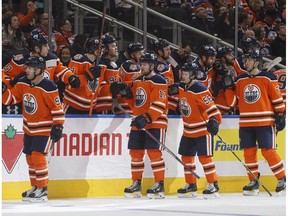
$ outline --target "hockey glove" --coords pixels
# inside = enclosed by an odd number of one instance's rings
[[[168,95],[170,96],[174,95],[179,94],[179,85],[180,84],[177,83],[173,84],[169,86],[168,87]]]
[[[216,118],[210,118],[208,122],[207,127],[208,132],[210,132],[213,136],[217,134],[219,129],[219,124]]]
[[[102,67],[100,66],[94,66],[92,68],[91,66],[88,70],[88,71],[85,72],[85,75],[88,81],[92,81],[101,76]]]
[[[128,85],[126,83],[122,82],[113,82],[110,86],[110,91],[112,95],[113,100],[114,99],[118,97],[116,96],[122,91],[126,89],[127,89]]]
[[[223,90],[226,91],[226,89],[233,89],[233,91],[235,87],[234,82],[234,81],[231,75],[226,75],[228,76],[225,76],[222,78]]]
[[[26,76],[26,72],[22,72],[24,73],[21,73],[16,76],[11,80],[10,81],[10,85],[13,87],[16,85],[21,78]]]
[[[59,124],[55,124],[57,125],[53,125],[51,130],[50,135],[51,139],[55,142],[59,141],[62,137],[63,126]]]
[[[76,89],[80,87],[80,80],[78,76],[76,75],[71,75],[68,79],[68,81],[70,85],[72,88],[76,88]]]
[[[130,126],[136,126],[137,129],[141,129],[145,127],[147,123],[148,124],[149,124],[153,121],[152,120],[149,114],[148,113],[144,113],[144,114],[138,116],[134,119],[132,121]]]
[[[7,86],[3,81],[2,84],[2,94],[7,90]]]
[[[214,70],[215,69],[217,75],[224,76],[226,76],[228,72],[228,71],[222,63],[218,60],[217,59],[213,65]]]
[[[275,123],[276,129],[277,131],[281,131],[285,128],[286,122],[286,118],[285,113],[275,113]]]

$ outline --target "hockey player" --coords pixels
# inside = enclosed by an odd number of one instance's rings
[[[199,160],[203,167],[208,184],[206,188],[203,192],[205,198],[218,198],[219,196],[218,177],[217,177],[215,165],[212,159],[213,153],[213,136],[218,134],[219,124],[221,124],[222,118],[220,112],[217,108],[212,99],[212,96],[208,89],[200,82],[196,80],[196,76],[199,69],[197,65],[193,63],[185,63],[181,72],[182,76],[179,88],[179,98],[180,112],[182,115],[184,126],[184,131],[180,143],[178,154],[182,155],[182,161],[193,170],[195,170],[195,156],[197,155]],[[185,167],[184,170],[186,185],[178,190],[178,197],[196,196],[197,187],[196,182],[196,177],[190,173]]]
[[[97,99],[96,110],[97,113],[104,113],[111,112],[112,108],[112,97],[109,89],[111,83],[120,81],[119,70],[119,68],[115,62],[115,58],[117,58],[118,54],[118,48],[116,38],[112,35],[108,33],[104,34],[101,39],[104,47],[103,52],[103,54],[99,62],[99,64],[104,65],[107,67],[106,71],[105,71],[99,94]]]
[[[122,82],[112,83],[110,89],[114,99],[117,94],[121,93],[123,97],[126,97],[129,104],[133,111],[133,115],[136,116],[132,121],[128,144],[128,149],[130,150],[132,178],[133,182],[130,187],[125,188],[124,192],[126,197],[140,197],[142,176],[144,169],[144,162],[143,158],[146,151],[150,159],[155,181],[155,185],[146,191],[149,198],[159,197],[157,198],[164,198],[164,180],[165,164],[163,159],[161,150],[159,148],[159,144],[152,139],[143,129],[147,130],[161,142],[164,144],[167,126],[167,85],[165,79],[160,75],[155,73],[154,69],[155,61],[155,57],[152,53],[147,53],[140,58],[140,64],[142,75],[129,84],[128,85]],[[122,90],[126,90],[124,95]]]
[[[246,165],[256,177],[260,178],[260,174],[258,170],[257,147],[256,142],[258,143],[258,147],[278,181],[275,191],[278,193],[282,191],[286,188],[286,178],[284,166],[282,161],[276,150],[276,132],[285,129],[285,106],[279,90],[279,86],[275,75],[271,72],[261,71],[262,58],[258,52],[254,51],[254,52],[244,55],[243,60],[247,73],[238,76],[235,82],[235,86],[232,80],[224,79],[223,85],[227,89],[225,93],[232,106],[235,106],[238,102],[240,114],[239,129],[240,147],[244,150],[244,157]],[[257,195],[259,192],[259,182],[254,176],[248,173],[250,183],[243,187],[243,195]]]
[[[100,83],[102,82],[106,66],[102,65],[96,65],[96,61],[100,54],[98,54],[99,40],[96,38],[88,38],[85,45],[86,50],[86,54],[77,54],[73,57],[69,63],[68,67],[79,77],[81,85],[78,89],[69,88],[69,86],[66,86],[64,97],[64,110],[66,114],[89,114],[92,97],[92,91],[95,84],[95,91],[93,97],[93,113],[97,113],[95,111],[97,98],[99,91],[100,87]]]
[[[5,105],[22,102],[23,108],[23,120],[24,144],[23,153],[26,154],[26,160],[29,167],[29,171],[30,181],[32,188],[22,193],[23,201],[40,202],[47,201],[48,192],[47,188],[48,182],[48,166],[46,156],[54,142],[59,141],[62,136],[63,124],[65,119],[57,88],[54,82],[44,78],[45,60],[41,57],[30,57],[26,63],[26,76],[20,79],[13,89],[9,90],[4,82],[2,82],[2,103],[7,104]]]
[[[279,88],[281,92],[282,98],[283,96],[283,101],[285,105],[286,108],[286,69],[281,69],[273,72],[276,76],[278,80]]]

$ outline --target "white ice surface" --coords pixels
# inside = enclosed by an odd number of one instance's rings
[[[273,192],[273,196],[271,197],[266,193],[262,193],[258,196],[251,197],[245,196],[239,193],[240,194],[220,194],[220,198],[207,200],[203,199],[202,194],[195,198],[182,198],[180,199],[175,196],[166,196],[165,199],[158,199],[150,200],[146,197],[130,199],[121,197],[98,198],[68,199],[51,199],[46,203],[24,203],[21,201],[2,201],[2,210],[3,216],[70,216],[137,216],[204,216],[286,216],[286,196],[276,196]]]

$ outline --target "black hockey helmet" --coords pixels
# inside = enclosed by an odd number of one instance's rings
[[[185,63],[181,68],[181,71],[184,72],[189,72],[190,78],[193,76],[196,76],[198,71],[200,71],[200,67],[195,63],[191,62],[189,62]]]
[[[32,56],[34,57],[30,57],[25,63],[26,66],[36,68],[40,68],[41,70],[41,72],[43,72],[46,66],[46,62],[44,58],[42,57]]]
[[[156,53],[157,53],[158,50],[164,50],[162,49],[166,47],[169,46],[169,44],[167,40],[160,38],[157,40],[153,41],[153,48]]]
[[[217,50],[217,57],[216,55],[217,59],[220,59],[226,55],[233,52],[233,49],[232,49],[228,47],[222,46],[224,47],[219,47]]]
[[[156,57],[155,56],[153,53],[146,53],[140,57],[140,62],[144,62],[153,63],[154,65]]]
[[[135,52],[139,51],[144,50],[144,46],[139,42],[133,42],[135,43],[130,43],[128,46],[127,51],[128,55],[132,56],[130,55],[133,54]]]
[[[107,46],[111,43],[113,43],[117,41],[115,37],[112,35],[108,33],[104,34],[101,38],[102,42],[103,45]]]
[[[32,50],[33,51],[34,51],[34,47],[37,46],[40,48],[42,47],[42,45],[48,44],[48,41],[43,35],[39,34],[33,34],[35,35],[31,35],[27,40],[28,49]]]
[[[251,58],[257,61],[261,61],[262,60],[262,56],[259,50],[254,50],[256,51],[253,51],[249,53],[245,54],[242,56],[244,61],[246,59],[248,58]]]
[[[244,38],[241,42],[240,45],[244,53],[247,53],[252,51],[256,49],[260,49],[260,45],[255,38],[250,37],[246,37],[248,38]]]
[[[98,38],[94,37],[92,38],[88,38],[85,45],[86,51],[91,54],[95,54],[93,53],[98,49],[99,45],[99,41]]]
[[[201,50],[199,54],[200,54],[200,57],[204,56],[208,57],[211,56],[215,56],[216,58],[217,53],[214,47],[210,45],[204,45]]]

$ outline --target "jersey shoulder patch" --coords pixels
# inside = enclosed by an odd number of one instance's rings
[[[166,84],[166,81],[164,77],[158,74],[155,75],[150,78],[152,82],[153,81],[154,83],[165,84]]]
[[[267,71],[269,72],[262,72],[257,76],[263,76],[269,78],[271,80],[277,80],[277,78],[275,74],[271,71]]]
[[[56,84],[52,81],[48,79],[43,79],[39,84],[38,86],[45,90],[46,91],[53,91],[57,90],[57,88]]]

